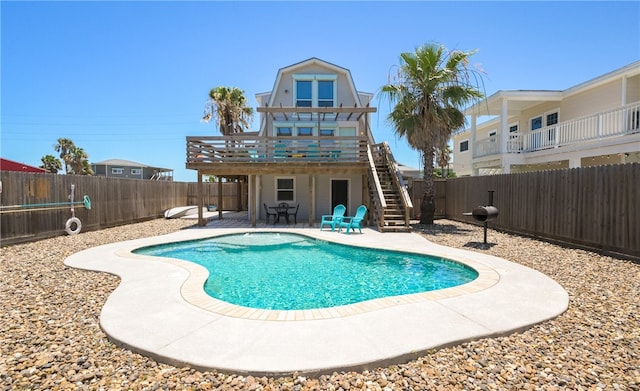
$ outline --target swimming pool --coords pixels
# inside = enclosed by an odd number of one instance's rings
[[[233,304],[246,307],[270,310],[303,310],[341,306],[381,298],[443,289],[468,283],[478,277],[477,271],[461,263],[428,255],[350,246],[320,240],[297,234],[277,232],[264,232],[227,235],[193,241],[147,247],[135,250],[137,254],[174,258],[193,262],[207,268],[209,275],[204,285],[205,292],[212,297]]]

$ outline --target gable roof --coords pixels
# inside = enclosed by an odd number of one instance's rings
[[[255,94],[257,96],[262,96],[271,94],[269,102],[269,106],[273,106],[275,97],[273,93],[277,88],[280,83],[283,74],[286,72],[294,71],[298,69],[302,69],[311,65],[319,65],[327,68],[336,73],[341,74],[345,77],[352,94],[359,107],[363,106],[358,92],[356,89],[350,70],[348,69],[320,59],[315,57],[313,57],[306,60],[284,67],[279,69],[271,92]]]
[[[0,158],[0,171],[9,171],[26,172],[45,173],[48,172],[44,169],[7,159],[3,158]]]

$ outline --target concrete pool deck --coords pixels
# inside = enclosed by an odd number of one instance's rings
[[[345,370],[360,370],[409,361],[434,349],[478,338],[502,335],[523,329],[561,314],[568,306],[568,293],[552,279],[532,269],[488,255],[436,245],[415,233],[383,233],[363,228],[363,234],[346,234],[310,228],[276,228],[210,227],[186,229],[167,235],[99,246],[72,255],[64,261],[67,266],[111,273],[121,277],[121,283],[104,304],[100,319],[101,328],[115,343],[160,361],[178,366],[187,365],[201,370],[212,369],[233,373],[272,376],[297,373],[310,375]],[[469,284],[437,291],[380,299],[328,309],[304,311],[266,311],[235,306],[209,297],[201,288],[208,275],[204,268],[189,262],[131,254],[131,250],[148,245],[209,237],[233,233],[264,231],[297,233],[323,240],[352,245],[430,254],[462,262],[476,269],[480,277]]]

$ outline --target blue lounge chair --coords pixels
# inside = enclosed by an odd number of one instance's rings
[[[307,157],[311,159],[316,159],[320,156],[319,153],[319,149],[317,144],[309,144],[307,147]]]
[[[331,226],[331,230],[334,231],[336,226],[339,225],[343,218],[346,211],[346,207],[341,204],[337,204],[334,208],[332,215],[324,215],[321,217],[320,230],[326,225]]]
[[[287,158],[289,153],[287,148],[287,144],[283,143],[279,143],[275,145],[273,157],[275,159],[283,159]]]
[[[342,228],[346,228],[346,233],[349,234],[351,229],[352,230],[358,229],[360,233],[362,233],[361,228],[361,223],[363,220],[367,211],[366,205],[362,205],[357,208],[356,215],[352,217],[348,216],[343,218],[338,225],[339,225],[339,232]]]

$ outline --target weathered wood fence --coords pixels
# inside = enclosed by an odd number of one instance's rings
[[[0,216],[0,244],[5,245],[50,237],[65,234],[65,223],[71,216],[70,208],[69,197],[72,183],[75,189],[74,201],[78,202],[83,200],[84,195],[90,196],[91,204],[91,211],[80,205],[75,205],[75,216],[81,220],[83,232],[137,222],[161,217],[166,209],[178,206],[195,205],[197,197],[197,183],[138,180],[88,176],[42,174],[2,171],[0,175],[2,190],[0,194],[0,203],[3,207]],[[222,210],[238,210],[243,207],[241,194],[246,192],[244,184],[230,183],[223,183]],[[218,183],[204,183],[205,205],[218,205]],[[14,205],[26,205],[18,208],[6,208]]]
[[[606,253],[621,254],[640,260],[640,163],[599,166],[583,168],[488,176],[454,178],[446,180],[446,218],[473,223],[472,217],[463,216],[463,212],[471,212],[475,206],[488,205],[488,190],[495,190],[493,204],[499,209],[498,218],[489,222],[489,227],[549,240],[572,244]]]
[[[473,222],[472,218],[462,215],[480,205],[486,205],[488,201],[488,190],[494,190],[494,204],[499,210],[499,216],[489,223],[489,227],[550,240],[572,244],[608,253],[616,253],[640,259],[640,163],[490,176],[456,178],[436,182],[437,216],[460,221]],[[92,210],[75,207],[75,214],[83,223],[82,231],[93,230],[161,217],[164,211],[172,207],[197,204],[197,183],[132,180],[98,177],[10,172],[0,172],[1,185],[0,204],[4,206],[68,202],[71,184],[75,184],[75,200],[80,202],[85,194],[91,198]],[[70,216],[69,208],[64,206],[58,209],[24,211],[0,214],[0,244],[4,245],[64,234],[64,224]],[[247,186],[242,183],[223,183],[222,210],[246,210]],[[204,183],[205,205],[218,205],[218,183]],[[412,198],[415,206],[414,213],[419,213],[421,183],[417,181],[413,183]]]

